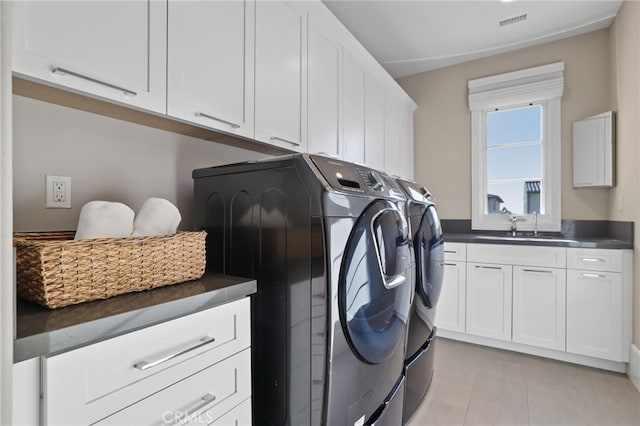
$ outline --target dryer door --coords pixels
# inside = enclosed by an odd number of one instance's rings
[[[370,363],[382,363],[389,359],[403,339],[408,317],[413,287],[409,273],[411,250],[406,220],[398,208],[389,201],[377,200],[369,205],[357,221],[348,240],[340,274],[339,293],[340,316],[344,332],[353,351],[363,360]]]
[[[441,226],[435,206],[432,205],[427,207],[422,217],[420,225],[413,237],[414,245],[414,249],[416,254],[417,284],[417,292],[423,304],[428,308],[434,308],[439,298],[442,285],[444,270],[444,241]]]

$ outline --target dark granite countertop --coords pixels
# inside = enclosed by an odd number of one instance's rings
[[[507,231],[480,231],[471,229],[471,221],[466,219],[445,219],[441,221],[445,242],[496,244],[528,245],[581,248],[616,249],[634,249],[634,222],[578,220],[562,220],[561,232],[541,232],[538,236],[534,236],[532,232],[518,232],[515,238]]]
[[[14,362],[64,351],[110,338],[246,297],[257,291],[257,282],[251,279],[206,273],[203,277],[197,280],[167,286],[141,292],[128,293],[104,300],[98,300],[51,310],[29,301],[20,298],[16,299],[16,325],[14,347]]]
[[[444,238],[445,242],[475,243],[480,244],[495,244],[528,245],[579,248],[616,249],[633,249],[633,243],[612,238],[566,237],[559,235],[541,235],[537,237],[530,235],[520,235],[513,237],[506,234],[497,235],[478,233],[445,233]]]

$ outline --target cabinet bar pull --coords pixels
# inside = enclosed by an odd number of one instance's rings
[[[585,262],[604,262],[604,259],[596,258],[586,258],[584,257],[580,259]]]
[[[489,269],[498,270],[502,270],[502,267],[496,266],[489,266],[475,265],[475,268],[482,269]]]
[[[272,141],[279,141],[291,144],[291,145],[298,146],[301,144],[290,140],[288,140],[277,136],[273,136],[269,139]]]
[[[445,253],[451,253],[456,254],[457,252],[457,250],[444,250]]]
[[[102,81],[98,80],[88,76],[84,75],[59,67],[52,68],[52,73],[60,76],[64,76],[69,75],[92,82],[123,92],[124,95],[132,97],[136,97],[138,95],[137,92],[118,86]]]
[[[208,393],[201,397],[196,406],[195,406],[186,412],[182,412],[176,411],[175,413],[181,416],[176,418],[174,423],[172,423],[173,425],[180,424],[186,419],[191,419],[193,415],[194,415],[201,409],[212,402],[216,400],[216,396],[210,393]]]
[[[217,121],[227,125],[234,129],[236,129],[240,127],[238,124],[225,120],[200,112],[196,112],[195,115],[197,117],[202,117]]]
[[[581,273],[582,276],[588,278],[605,278],[605,276],[600,274],[585,273]]]
[[[180,351],[158,359],[154,361],[144,361],[134,364],[134,367],[142,371],[146,370],[192,351],[214,342],[215,342],[215,338],[209,336],[200,339],[200,343],[193,346]]]
[[[554,272],[549,270],[545,270],[529,269],[523,269],[524,272],[538,273],[553,274]]]
[[[452,263],[444,263],[445,266],[457,266],[456,264]]]

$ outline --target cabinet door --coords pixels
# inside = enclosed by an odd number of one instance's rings
[[[343,107],[343,127],[342,131],[343,139],[342,145],[343,147],[341,156],[344,160],[359,163],[364,163],[365,159],[365,72],[358,62],[345,50],[343,53],[343,91],[342,95]]]
[[[386,91],[385,98],[384,133],[385,134],[384,147],[385,165],[384,170],[391,175],[404,176],[401,165],[402,133],[402,126],[401,122],[402,118],[400,101],[394,96]]]
[[[511,340],[512,275],[512,266],[507,265],[467,263],[466,310],[466,332],[469,334],[507,341]]]
[[[615,361],[622,361],[622,282],[620,273],[567,270],[567,352],[607,359]]]
[[[167,7],[166,2],[149,0],[145,1],[34,1],[14,2],[13,29],[13,70],[16,74],[120,103],[161,113],[166,113],[166,59]]]
[[[34,358],[19,362],[13,365],[13,382],[12,425],[17,426],[37,425],[40,424],[40,358]]]
[[[414,160],[413,123],[413,115],[414,107],[405,101],[401,110],[401,136],[400,159],[399,161],[403,177],[413,179],[414,171]]]
[[[214,129],[253,138],[253,80],[254,2],[250,0],[242,1],[189,1],[169,0],[168,52],[168,82],[167,105],[168,115]]]
[[[309,16],[308,42],[308,153],[323,153],[338,156],[339,152],[339,97],[340,47],[323,33],[320,26]]]
[[[385,99],[384,90],[381,84],[371,76],[367,75],[365,82],[365,164],[370,167],[384,171],[385,154],[384,147],[384,135],[385,127],[384,123],[385,103]]]
[[[305,28],[306,14],[299,11],[287,3],[280,1],[257,1],[256,5],[255,18],[256,22],[255,53],[255,139],[294,151],[306,151],[306,134],[303,130],[303,104],[306,111],[306,95],[302,90],[306,85],[306,71],[303,59],[306,55]]]
[[[465,329],[466,283],[466,264],[463,262],[445,262],[444,267],[444,274],[442,287],[436,311],[436,326],[442,329],[464,333]]]
[[[573,123],[573,187],[613,187],[613,112],[609,112]]]
[[[566,276],[566,270],[561,269],[513,266],[513,341],[519,343],[564,351],[565,347]]]

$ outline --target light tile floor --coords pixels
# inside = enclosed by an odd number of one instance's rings
[[[624,425],[640,426],[640,394],[625,375],[507,351],[438,338],[435,355],[435,370],[432,383],[424,401],[406,426],[459,425],[548,425],[552,426],[587,425],[603,426]]]

